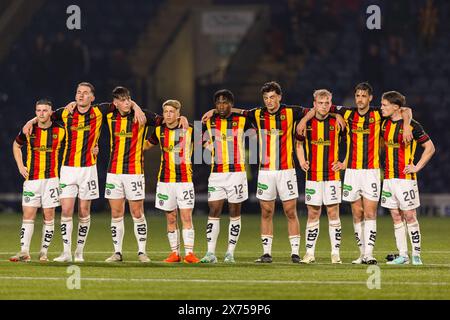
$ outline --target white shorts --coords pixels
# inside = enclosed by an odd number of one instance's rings
[[[225,199],[227,199],[229,203],[240,203],[248,199],[248,186],[246,172],[242,172],[217,173],[211,172],[208,182],[208,201],[215,201]]]
[[[326,205],[331,205],[341,203],[341,181],[337,180],[333,181],[311,181],[307,180],[305,184],[305,204],[309,205],[320,206],[323,204]]]
[[[289,169],[285,170],[260,170],[258,176],[257,193],[256,197],[261,200],[270,201],[275,200],[278,194],[281,200],[285,201],[293,199],[298,198],[298,192],[297,179],[295,169]]]
[[[363,197],[369,200],[378,202],[380,198],[381,188],[380,169],[346,169],[345,174],[343,189],[343,201],[353,202]]]
[[[40,208],[52,208],[60,206],[59,196],[60,192],[59,183],[59,178],[49,178],[51,179],[28,180],[24,182],[23,187],[22,205],[25,206]]]
[[[106,183],[105,188],[105,198],[110,199],[118,199],[137,200],[141,200],[145,199],[145,181],[144,174],[119,174],[107,173]]]
[[[74,198],[78,195],[79,199],[84,200],[90,200],[99,198],[99,192],[97,170],[96,165],[88,167],[76,167],[62,166],[60,174],[60,181],[61,191],[60,198]]]
[[[177,207],[181,209],[190,209],[194,208],[195,200],[194,186],[192,182],[184,182],[172,183],[158,182],[157,185],[155,203],[155,207],[162,210],[167,211],[174,211]]]
[[[385,179],[383,182],[383,188],[381,198],[381,206],[387,208],[391,209],[412,210],[418,208],[420,204],[418,185],[416,180],[396,179]]]

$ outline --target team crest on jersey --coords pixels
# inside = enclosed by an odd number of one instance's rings
[[[58,137],[58,135],[57,134],[53,134],[52,137],[53,139],[57,139]]]
[[[90,119],[91,119],[95,118],[95,114],[90,114]]]
[[[286,118],[286,116],[285,115],[281,115],[280,118],[280,120],[285,120]]]
[[[329,128],[330,131],[334,131],[335,129],[336,128],[332,125],[330,125]]]
[[[233,121],[232,124],[233,128],[234,127],[238,125],[237,122]]]
[[[371,117],[370,119],[369,117],[369,123],[374,123],[375,121],[375,119]]]

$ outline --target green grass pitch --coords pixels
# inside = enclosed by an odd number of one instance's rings
[[[136,246],[131,217],[126,218],[124,246],[124,263],[108,264],[103,262],[112,252],[112,243],[109,230],[110,218],[107,214],[93,214],[91,226],[85,250],[85,262],[77,264],[80,268],[81,289],[68,289],[67,280],[71,275],[67,271],[69,264],[36,262],[40,245],[42,218],[38,218],[31,247],[33,263],[10,263],[7,258],[19,250],[18,236],[21,219],[19,214],[0,214],[0,299],[179,299],[183,300],[198,299],[346,299],[450,299],[450,219],[442,218],[420,217],[421,232],[423,237],[422,247],[424,266],[389,266],[385,264],[385,254],[396,251],[391,217],[379,217],[375,255],[379,262],[380,272],[380,289],[369,289],[366,282],[373,273],[368,273],[368,266],[350,264],[359,254],[355,243],[351,216],[342,217],[343,233],[341,253],[342,265],[330,265],[330,246],[326,219],[322,219],[316,254],[317,263],[313,265],[300,265],[291,263],[286,219],[278,211],[274,221],[273,263],[261,265],[252,262],[262,254],[259,233],[259,215],[244,215],[242,219],[242,231],[235,255],[237,263],[232,265],[222,263],[227,244],[228,216],[223,216],[217,251],[219,263],[212,265],[165,264],[161,261],[167,256],[169,249],[165,228],[165,220],[162,214],[146,214],[149,227],[148,253],[153,262],[145,265],[137,262]],[[206,249],[205,231],[207,216],[194,216],[196,232],[195,252],[201,258]],[[56,233],[49,251],[49,259],[56,257],[62,248],[58,217],[55,228]],[[303,234],[306,218],[300,216],[301,228]],[[300,254],[305,252],[303,235]],[[77,239],[74,231],[73,239]]]

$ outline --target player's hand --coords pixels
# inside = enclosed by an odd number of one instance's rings
[[[403,141],[405,144],[409,144],[412,141],[413,137],[412,131],[410,127],[411,126],[403,126]]]
[[[147,140],[144,141],[143,150],[145,151],[150,149],[151,147],[151,143]]]
[[[180,116],[179,121],[178,128],[184,128],[182,129],[187,130],[189,127],[188,119],[184,116]]]
[[[135,115],[134,116],[134,121],[135,123],[138,122],[140,126],[144,126],[147,122],[147,119],[145,113],[139,108],[134,108]]]
[[[97,156],[99,152],[99,148],[97,143],[92,150],[92,154],[95,156]]]
[[[344,131],[346,128],[346,123],[343,117],[339,114],[335,114],[335,116],[341,131]]]
[[[300,161],[300,166],[304,172],[307,172],[309,169],[309,163],[310,165],[309,161]]]
[[[73,101],[69,103],[65,106],[65,108],[68,112],[72,114],[75,109],[77,105],[75,101]]]
[[[216,109],[212,109],[210,110],[203,115],[201,120],[204,124],[205,123],[214,116],[215,110]]]
[[[403,171],[404,174],[411,174],[419,172],[420,170],[416,165],[412,164],[408,165],[406,165]]]
[[[25,166],[21,166],[19,169],[20,174],[26,179],[28,179],[29,174],[27,168]]]
[[[336,172],[336,171],[345,170],[346,168],[345,164],[339,161],[336,161],[332,163],[332,170]]]
[[[208,141],[204,144],[204,148],[210,151],[211,152],[213,152],[213,145]]]
[[[29,121],[24,125],[24,126],[22,130],[23,132],[26,136],[30,136],[32,134],[33,130],[33,125],[35,124],[35,120],[34,119]]]

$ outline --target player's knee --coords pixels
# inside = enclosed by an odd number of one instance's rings
[[[133,218],[138,219],[142,217],[144,213],[143,210],[143,206],[140,204],[130,204],[130,212],[133,217]]]
[[[210,207],[209,212],[209,217],[215,218],[219,218],[221,214],[221,210],[217,207]]]
[[[405,211],[405,219],[407,224],[411,224],[417,222],[416,214],[415,211],[410,211],[412,212],[408,212],[406,213]]]
[[[294,208],[287,210],[285,212],[286,217],[290,220],[294,220],[298,218],[296,209]]]
[[[239,204],[230,204],[229,202],[229,213],[231,218],[235,218],[240,216],[241,214],[241,205]]]
[[[167,221],[168,226],[172,226],[176,225],[177,219],[176,220],[176,215],[172,214],[168,214],[166,215]]]

